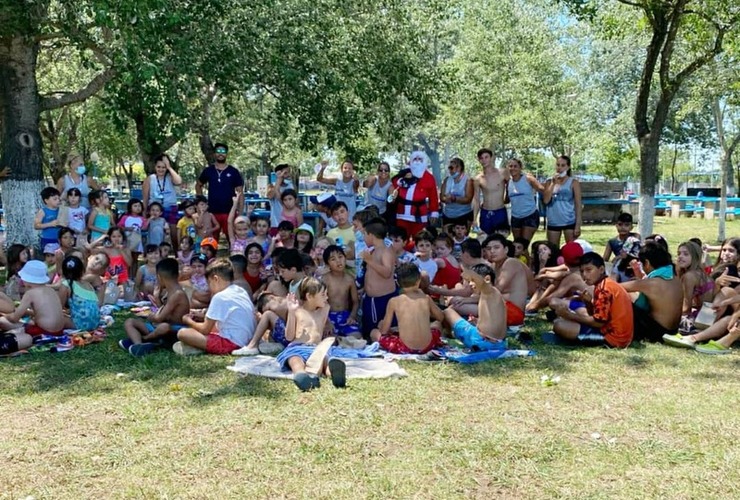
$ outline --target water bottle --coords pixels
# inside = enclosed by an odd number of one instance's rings
[[[135,284],[133,280],[128,280],[124,285],[124,300],[128,302],[133,302],[136,298],[136,293]]]
[[[105,304],[113,305],[117,302],[119,295],[119,289],[118,289],[116,277],[114,276],[107,282],[105,286],[104,301]]]

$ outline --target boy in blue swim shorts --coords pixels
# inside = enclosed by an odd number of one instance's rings
[[[471,324],[450,307],[444,311],[445,320],[451,327],[456,338],[461,341],[467,348],[478,351],[506,349],[506,306],[500,292],[493,284],[495,280],[494,270],[486,264],[475,264],[470,270],[465,269],[462,274],[463,279],[469,281],[479,295],[478,310],[478,320],[476,325]]]
[[[319,375],[324,374],[330,378],[335,387],[346,387],[346,365],[339,359],[330,357],[334,337],[329,337],[323,342],[326,332],[327,321],[330,308],[325,285],[314,278],[309,277],[301,281],[296,295],[290,294],[287,299],[288,314],[286,332],[286,338],[291,342],[286,349],[278,355],[277,360],[282,369],[292,371],[294,383],[303,392],[320,387]]]
[[[355,280],[346,270],[346,258],[343,249],[336,245],[330,245],[323,252],[323,260],[329,269],[329,273],[323,276],[322,280],[326,286],[330,310],[328,318],[334,329],[335,335],[343,337],[351,336],[361,338],[360,331],[357,322],[357,313],[359,306],[359,299]]]
[[[148,296],[155,308],[146,322],[136,318],[128,318],[123,325],[128,337],[118,342],[120,346],[134,356],[143,356],[162,346],[166,347],[177,341],[177,332],[185,326],[180,324],[183,316],[188,314],[190,310],[190,304],[186,294],[178,282],[179,264],[175,258],[167,258],[157,262],[156,269],[159,286],[157,296]]]

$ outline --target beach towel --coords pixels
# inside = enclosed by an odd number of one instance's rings
[[[394,362],[390,362],[380,358],[359,358],[357,359],[345,359],[347,378],[364,379],[377,378],[375,379],[405,377],[409,374]],[[282,371],[278,363],[274,357],[259,355],[252,357],[243,357],[236,360],[233,366],[228,366],[227,369],[244,376],[248,375],[280,379],[293,379],[291,371]]]

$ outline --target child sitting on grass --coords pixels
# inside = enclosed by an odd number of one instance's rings
[[[158,284],[157,273],[157,264],[161,259],[159,247],[153,244],[148,244],[145,248],[145,256],[146,260],[145,264],[138,269],[135,279],[135,285],[140,297],[144,299],[151,294],[153,294]]]
[[[146,322],[137,318],[130,318],[125,321],[124,326],[128,339],[123,339],[119,342],[119,346],[134,356],[144,356],[160,346],[172,344],[177,340],[177,332],[184,327],[182,323],[183,317],[189,313],[190,305],[187,296],[178,281],[178,262],[173,258],[166,258],[156,263],[156,273],[159,284],[158,292],[154,295],[150,295],[149,298],[157,309],[152,309],[153,313],[148,317]]]
[[[65,328],[76,329],[84,331],[91,331],[96,329],[100,322],[100,306],[103,300],[103,293],[97,293],[91,284],[82,280],[85,271],[85,267],[81,259],[73,254],[64,258],[61,265],[62,269],[63,279],[57,292],[62,305],[69,308],[71,318],[65,318]]]
[[[342,337],[352,336],[360,339],[361,335],[357,322],[357,313],[359,306],[359,298],[355,281],[350,274],[346,272],[346,258],[343,250],[338,245],[331,245],[323,252],[323,259],[329,269],[329,273],[323,275],[322,280],[325,283],[330,306],[329,319],[333,327],[335,335]]]
[[[229,261],[231,262],[234,273],[234,277],[233,284],[243,288],[249,295],[251,301],[253,295],[251,287],[248,281],[246,280],[244,275],[247,268],[247,258],[243,255],[238,254],[229,256]]]
[[[206,267],[208,264],[208,258],[203,254],[196,254],[191,260],[190,266],[191,274],[189,281],[185,284],[190,290],[189,298],[194,308],[198,308],[207,307],[211,299],[211,295],[206,274]]]
[[[289,369],[293,372],[295,385],[303,392],[320,387],[319,377],[315,374],[306,372],[306,362],[323,339],[330,308],[327,300],[326,286],[314,278],[305,278],[298,288],[298,296],[303,304],[299,304],[298,299],[293,293],[287,298],[288,316],[285,334],[286,339],[292,342],[278,355],[277,360],[283,370]],[[331,359],[327,365],[323,364],[319,372],[331,377],[335,387],[344,387],[346,383],[344,362],[337,359]]]
[[[257,324],[253,338],[246,346],[232,353],[233,355],[246,356],[256,355],[260,353],[271,354],[282,349],[291,343],[285,337],[285,332],[288,309],[287,304],[287,299],[264,291],[257,297],[254,303],[256,313]],[[268,330],[270,331],[270,338],[272,342],[262,342],[263,337]]]
[[[206,268],[206,277],[212,297],[204,319],[197,322],[192,314],[184,316],[183,321],[187,327],[178,332],[178,342],[173,346],[173,350],[181,355],[206,353],[220,355],[228,355],[247,344],[253,338],[255,323],[253,305],[246,291],[233,283],[234,273],[230,262],[226,259],[216,259]]]
[[[7,331],[22,327],[27,335],[36,336],[44,334],[57,336],[62,334],[65,323],[65,319],[61,303],[55,291],[46,285],[49,281],[46,267],[42,261],[33,260],[26,263],[18,274],[27,287],[20,304],[13,312],[4,314],[0,319],[0,330]],[[25,324],[19,323],[22,317],[28,314],[29,308],[33,314],[33,320]],[[26,344],[26,337],[17,337],[19,344]]]
[[[370,334],[371,340],[379,342],[381,348],[393,353],[404,354],[423,354],[439,346],[441,341],[441,322],[444,318],[443,313],[430,297],[420,290],[421,274],[417,266],[411,263],[405,263],[398,266],[396,272],[398,284],[401,288],[401,294],[390,299],[382,322]],[[398,328],[391,328],[394,317],[398,323]],[[435,319],[436,323],[430,323],[430,316]]]
[[[450,326],[455,337],[463,342],[466,347],[475,350],[488,350],[505,348],[503,341],[506,335],[506,307],[501,292],[494,286],[495,278],[495,273],[491,267],[485,264],[476,264],[470,270],[466,269],[462,275],[463,279],[468,280],[479,294],[478,305],[478,320],[475,326],[463,318],[452,308],[447,308],[444,312],[445,319]]]

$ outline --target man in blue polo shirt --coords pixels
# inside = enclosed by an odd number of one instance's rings
[[[234,195],[243,191],[244,181],[239,171],[233,166],[226,163],[228,148],[226,144],[215,143],[215,163],[207,166],[201,173],[197,180],[195,188],[197,195],[202,195],[204,184],[208,189],[208,200],[209,210],[215,217],[228,239],[228,233],[226,229],[228,225],[228,215],[232,207]],[[220,235],[220,231],[213,234],[217,241]]]

